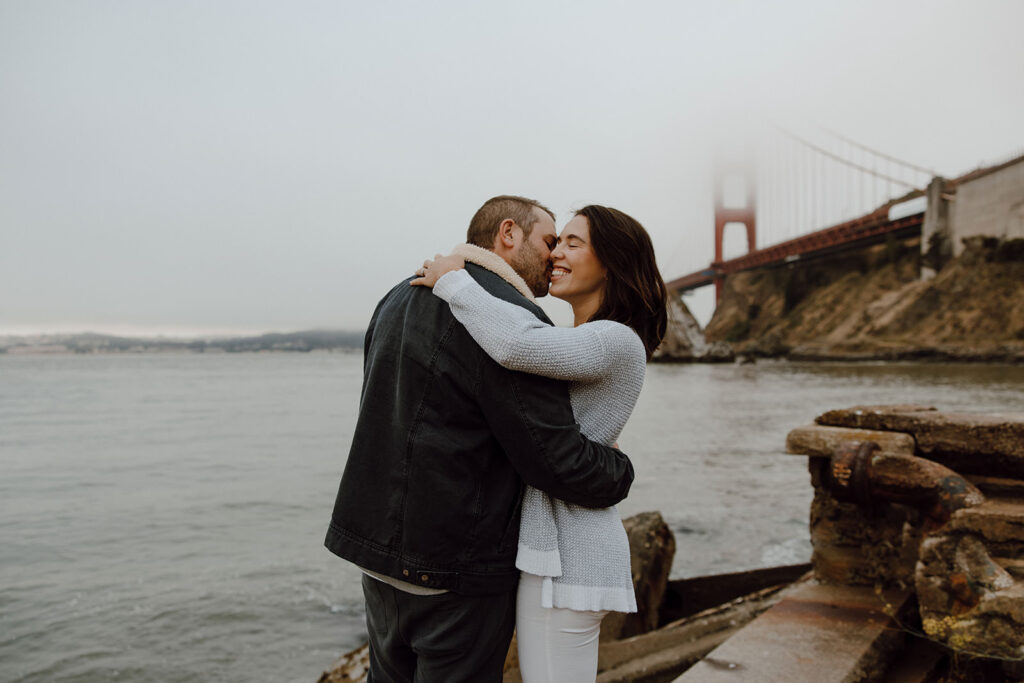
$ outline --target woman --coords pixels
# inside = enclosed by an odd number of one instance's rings
[[[643,381],[646,363],[666,332],[666,288],[658,271],[650,238],[638,221],[615,209],[592,205],[581,208],[565,227],[551,256],[553,265],[549,293],[572,304],[575,327],[558,329],[542,322],[524,308],[491,296],[463,269],[464,259],[453,255],[426,262],[414,285],[432,286],[434,294],[449,302],[452,312],[487,353],[506,368],[570,380],[570,397],[580,429],[589,439],[613,445],[635,406]],[[517,634],[520,667],[525,683],[593,681],[596,677],[600,621],[608,611],[636,612],[628,541],[616,508],[590,509],[556,500],[528,486],[523,499],[517,566],[522,572],[517,598]]]

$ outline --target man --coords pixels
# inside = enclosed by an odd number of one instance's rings
[[[524,482],[566,501],[592,507],[606,507],[624,499],[634,476],[631,465],[622,452],[585,440],[575,423],[565,382],[506,370],[489,358],[451,314],[447,304],[424,288],[410,286],[407,279],[387,294],[375,311],[366,335],[360,413],[325,544],[333,552],[362,568],[370,646],[370,681],[499,681],[514,623],[519,511]],[[547,294],[550,271],[549,255],[556,242],[554,215],[534,200],[502,195],[487,201],[471,220],[468,235],[466,271],[491,294],[525,307],[547,322],[546,315],[527,297]]]

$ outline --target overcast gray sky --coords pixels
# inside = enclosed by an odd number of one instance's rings
[[[705,265],[713,256],[709,167],[711,142],[745,125],[768,120],[825,127],[951,177],[1020,151],[1024,141],[1024,2],[809,2],[481,2],[27,1],[2,0],[0,9],[0,333],[87,329],[118,332],[254,331],[364,327],[377,300],[425,258],[462,240],[469,218],[483,200],[501,192],[533,196],[553,208],[562,226],[578,206],[600,202],[631,213],[651,231],[666,281]],[[702,318],[710,311],[709,292],[688,300]],[[562,323],[570,320],[564,303],[544,304]]]

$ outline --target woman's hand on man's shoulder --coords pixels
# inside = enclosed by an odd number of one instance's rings
[[[463,269],[466,265],[463,257],[456,254],[450,254],[446,256],[441,254],[436,254],[433,260],[427,259],[415,273],[418,277],[410,281],[410,285],[419,286],[424,286],[432,288],[441,277],[451,271]]]

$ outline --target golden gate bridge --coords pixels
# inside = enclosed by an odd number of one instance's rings
[[[832,131],[820,129],[817,142],[775,126],[751,154],[734,161],[720,162],[715,170],[714,260],[706,267],[667,282],[670,291],[683,292],[714,284],[718,302],[726,276],[748,269],[790,263],[890,239],[920,235],[926,204],[926,188],[938,174],[931,170],[874,149]],[[724,259],[723,246],[727,232],[740,230],[746,234],[747,254]]]

